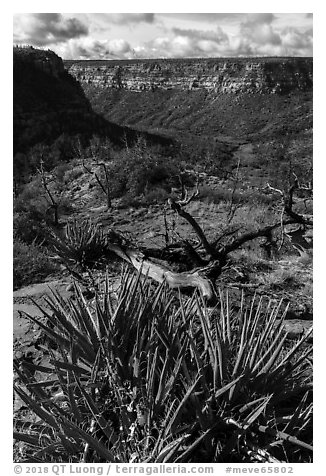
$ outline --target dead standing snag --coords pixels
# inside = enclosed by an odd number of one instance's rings
[[[44,164],[43,157],[42,155],[40,162],[40,166],[37,170],[41,178],[41,181],[46,194],[50,201],[50,207],[53,211],[54,219],[54,226],[58,228],[59,222],[59,217],[58,210],[59,204],[55,198],[49,187],[51,180],[49,180],[46,176],[43,165]]]

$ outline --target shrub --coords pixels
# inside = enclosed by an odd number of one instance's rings
[[[49,240],[54,249],[58,254],[64,263],[70,266],[71,264],[80,266],[82,270],[86,270],[88,268],[93,268],[99,265],[108,252],[106,239],[102,230],[95,224],[88,220],[85,220],[81,222],[74,221],[67,224],[64,239],[53,233],[50,235]]]
[[[14,201],[14,208],[15,212],[20,213],[28,213],[30,217],[35,220],[41,221],[45,216],[49,205],[43,194],[43,188],[39,178],[26,185],[24,189]]]
[[[207,203],[211,203],[220,204],[218,203],[223,202],[230,203],[232,195],[232,190],[220,188],[218,189],[210,188],[212,187],[205,185],[199,186],[199,198],[207,202]],[[242,202],[240,193],[237,190],[233,195],[233,203],[240,203]]]
[[[200,194],[200,198],[210,203],[214,203],[218,204],[221,202],[231,203],[231,199],[234,204],[268,205],[270,205],[276,200],[273,196],[264,194],[258,190],[250,189],[243,190],[239,189],[235,190],[234,192],[230,189],[221,188],[217,189],[213,188],[207,185],[202,185],[199,189]]]
[[[259,245],[253,248],[255,249],[246,247],[240,249],[232,253],[232,260],[240,267],[245,269],[247,273],[255,273],[255,277],[258,272],[270,271],[274,269],[274,265],[272,261],[264,259],[260,256],[259,249]]]
[[[19,366],[15,363],[17,378],[15,390],[28,407],[40,418],[37,424],[16,419],[14,438],[27,444],[23,461],[171,463],[204,462],[311,462],[311,388],[307,373],[310,368],[309,356],[312,350],[304,335],[297,343],[285,346],[286,336],[283,332],[284,314],[278,317],[279,307],[263,300],[254,300],[246,306],[244,298],[237,309],[231,307],[227,295],[220,293],[220,308],[208,309],[196,292],[191,298],[178,300],[163,284],[154,289],[148,281],[126,273],[122,276],[120,289],[113,300],[107,280],[93,302],[88,304],[77,285],[75,301],[65,300],[56,294],[46,302],[52,313],[46,312],[48,323],[30,316],[31,320],[39,325],[56,347],[50,364],[41,368],[37,365]]]
[[[159,187],[151,190],[147,192],[142,200],[142,204],[145,205],[149,205],[155,203],[161,203],[165,202],[168,198],[170,194],[163,188]]]
[[[167,190],[171,189],[172,186],[177,184],[177,180],[178,170],[175,164],[166,160],[166,159],[154,157],[145,157],[138,160],[130,166],[127,187],[135,196],[142,194],[144,190],[158,186]]]
[[[75,180],[84,174],[82,166],[78,165],[76,166],[67,170],[64,174],[63,180],[66,184]]]
[[[128,199],[140,197],[146,191],[150,192],[157,188],[163,189],[170,193],[172,187],[180,186],[179,175],[187,185],[193,184],[193,180],[191,176],[184,172],[178,161],[170,157],[165,157],[160,155],[153,149],[141,142],[137,144],[132,148],[126,150],[119,153],[115,160],[110,163],[110,171],[113,177],[112,190],[112,198],[118,198],[128,194]]]
[[[268,286],[273,290],[286,290],[289,288],[299,288],[299,281],[297,280],[296,271],[290,270],[280,268],[275,270],[271,273],[263,275],[260,279],[264,284]]]
[[[149,206],[152,204],[157,204],[165,202],[168,198],[170,194],[163,188],[160,187],[156,188],[152,188],[151,190],[147,191],[141,196],[135,197],[129,193],[125,195],[122,199],[120,204],[122,208],[129,207],[133,207],[137,208],[140,207]]]
[[[59,165],[54,169],[54,174],[57,181],[61,183],[64,182],[67,174],[71,169],[71,168],[70,164],[66,163],[63,163]]]
[[[13,229],[14,239],[29,244],[36,243],[40,244],[44,241],[46,234],[46,230],[44,225],[38,220],[34,218],[32,213],[24,212],[14,213],[13,220]]]
[[[42,228],[45,223],[52,224],[53,209],[49,201],[46,196],[43,185],[38,177],[24,187],[23,191],[19,195],[14,202],[14,216],[17,221],[17,234],[19,227],[22,232],[20,236],[24,241],[27,233],[19,226],[19,222],[26,220],[27,224],[29,223],[32,229],[36,232],[39,227],[43,239],[43,233]],[[35,232],[35,237],[39,242],[39,237]]]
[[[44,278],[58,270],[58,268],[49,258],[46,252],[39,246],[35,244],[27,244],[17,240],[15,240],[13,250],[14,259],[13,260],[13,285],[15,289],[34,283],[42,281]]]
[[[71,199],[68,198],[63,196],[58,203],[58,210],[59,216],[64,215],[69,215],[73,213],[74,209],[74,207]]]

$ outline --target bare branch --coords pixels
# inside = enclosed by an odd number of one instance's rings
[[[284,209],[283,207],[281,214],[281,224],[280,222],[281,230],[281,240],[280,244],[278,248],[278,251],[280,251],[284,243],[284,234],[285,236],[284,227]]]
[[[103,167],[105,175],[105,186],[98,175],[98,174],[88,167],[86,167],[85,163],[83,160],[82,165],[86,172],[94,176],[98,184],[105,195],[107,200],[107,206],[108,210],[112,206],[111,199],[111,193],[109,175],[108,173],[106,164],[103,162],[97,163],[96,161],[96,165],[101,166]]]
[[[293,203],[294,205],[293,196],[294,192],[297,188],[297,182],[296,182],[291,186],[290,186],[288,190],[284,195],[283,201],[284,203],[284,209],[288,216],[294,219],[298,223],[302,223],[300,224],[311,226],[313,225],[313,221],[312,216],[306,215],[302,215],[298,213],[293,210]]]
[[[43,156],[42,155],[40,162],[40,168],[36,168],[41,178],[42,184],[46,193],[49,198],[51,202],[51,207],[53,208],[54,216],[54,222],[55,226],[58,226],[59,222],[58,213],[58,203],[55,199],[48,186],[49,184],[46,177],[43,165],[44,164],[43,160]]]
[[[308,191],[312,193],[313,191],[312,182],[308,182],[308,184],[300,184],[299,180],[295,172],[292,172],[292,173],[295,178],[296,183],[297,185],[297,189],[299,190],[303,190]]]
[[[266,226],[257,230],[248,232],[243,234],[239,237],[235,239],[229,244],[224,246],[220,251],[220,255],[226,255],[232,251],[237,249],[245,243],[254,239],[265,236],[271,233],[275,229],[281,226],[281,222],[275,224]],[[282,223],[284,225],[296,223],[296,220],[292,219],[288,219]]]
[[[212,246],[215,248],[222,239],[234,234],[239,231],[241,227],[238,227],[232,230],[226,230],[221,233],[219,237],[215,239],[212,243]]]
[[[187,212],[182,208],[183,203],[182,201],[182,205],[178,202],[170,198],[169,197],[168,202],[172,210],[178,213],[178,215],[185,219],[191,226],[193,228],[206,252],[213,257],[215,251],[213,247],[209,243],[202,229],[195,219]],[[196,192],[191,196],[191,198],[195,196]],[[191,202],[188,199],[186,203]]]
[[[311,215],[305,215],[297,213],[293,210],[294,202],[294,194],[296,190],[305,190],[299,187],[298,181],[295,173],[295,180],[293,184],[289,186],[287,190],[282,190],[272,187],[268,182],[267,187],[270,190],[280,194],[283,202],[284,212],[290,217],[298,223],[308,226],[313,226],[313,220]]]
[[[196,187],[195,192],[193,192],[188,198],[188,190],[184,186],[182,183],[182,192],[181,199],[175,202],[177,203],[182,207],[187,205],[188,204],[193,200],[199,196],[198,182],[198,178],[197,176]]]
[[[269,183],[267,183],[266,188],[267,188],[272,191],[279,193],[282,197],[284,196],[284,192],[281,190],[271,186]]]
[[[92,175],[93,173],[93,172],[90,168],[86,167],[85,162],[83,159],[82,164],[82,165],[86,172]]]
[[[178,238],[183,247],[187,254],[192,260],[194,264],[198,266],[202,266],[207,265],[207,263],[199,254],[194,247],[187,239],[182,237],[175,229],[174,233]]]
[[[227,223],[230,224],[232,220],[239,205],[235,204],[234,206],[234,198],[238,183],[239,177],[239,171],[240,167],[241,157],[239,156],[237,164],[237,166],[234,184],[231,195],[231,198],[229,210],[227,217]]]

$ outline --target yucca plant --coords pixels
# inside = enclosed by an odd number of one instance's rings
[[[55,251],[66,265],[71,266],[77,265],[83,270],[94,267],[100,264],[104,257],[108,254],[107,241],[106,237],[102,229],[96,224],[89,220],[77,221],[68,222],[65,231],[65,235],[63,238],[52,232],[48,238],[49,241]]]
[[[221,292],[219,306],[209,310],[197,292],[190,298],[178,297],[163,284],[155,288],[149,281],[124,271],[118,295],[111,296],[108,278],[91,303],[87,301],[76,284],[75,300],[65,300],[56,293],[46,303],[51,312],[41,309],[48,324],[41,319],[29,318],[40,326],[49,339],[51,359],[48,366],[15,364],[17,379],[15,390],[28,408],[39,416],[37,424],[16,419],[14,437],[26,444],[26,461],[149,462],[307,461],[311,461],[311,387],[307,372],[311,348],[305,336],[286,350],[286,338],[282,329],[284,314],[280,316],[280,307],[254,299],[247,308],[244,297],[238,310],[231,308],[227,294]]]

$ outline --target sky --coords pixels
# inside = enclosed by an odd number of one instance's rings
[[[313,56],[313,13],[15,13],[13,23],[13,44],[26,44],[52,50],[64,59],[108,59],[206,57],[284,56]]]

